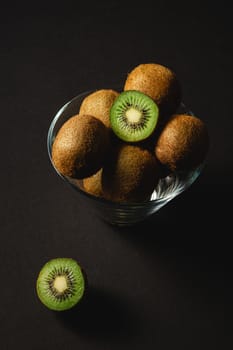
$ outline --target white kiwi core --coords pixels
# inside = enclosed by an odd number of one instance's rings
[[[64,276],[57,276],[54,281],[53,285],[55,289],[56,289],[58,293],[62,293],[68,288],[67,281],[66,277]]]
[[[140,122],[142,116],[141,112],[136,109],[132,107],[128,109],[125,114],[129,123],[136,123]]]

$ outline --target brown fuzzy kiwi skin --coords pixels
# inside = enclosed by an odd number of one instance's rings
[[[124,84],[124,90],[136,90],[140,91],[149,96],[156,102],[159,108],[160,112],[160,119],[168,116],[172,114],[177,110],[180,105],[182,97],[182,92],[181,85],[174,71],[167,67],[163,65],[155,63],[142,63],[137,66],[131,70],[128,74]]]
[[[94,174],[82,180],[82,189],[86,192],[92,195],[100,198],[104,198],[103,188],[102,184],[102,180],[103,168],[99,170]],[[108,163],[111,162],[111,155],[114,151],[114,149],[118,147],[122,144],[122,140],[118,138],[114,132],[110,129],[109,131],[110,137],[110,142],[108,156],[110,157],[106,157],[103,167],[108,167]]]
[[[59,130],[52,146],[52,161],[55,167],[62,175],[78,179],[82,179],[96,173],[101,168],[107,154],[109,145],[109,131],[101,121],[90,115],[81,115],[77,114],[69,118],[62,126]]]
[[[185,114],[173,114],[164,127],[159,136],[155,146],[155,155],[160,162],[171,171],[185,171],[192,170],[201,164],[205,160],[209,146],[209,137],[207,128],[204,122],[198,117]]]
[[[102,185],[104,198],[114,202],[130,203],[135,202],[142,202],[148,200],[159,180],[159,167],[156,158],[153,153],[146,149],[134,144],[134,145],[123,142],[120,142],[116,147],[112,148],[110,160],[104,165],[102,175]]]
[[[91,176],[84,179],[83,180],[83,190],[90,194],[97,197],[103,197],[102,182],[102,167],[101,169]]]
[[[94,174],[82,180],[82,186],[84,191],[88,193],[97,197],[104,198],[103,188],[102,183],[103,168],[105,167],[107,168],[111,162],[112,160],[112,155],[114,152],[114,150],[118,148],[122,144],[122,140],[117,137],[115,133],[110,129],[109,136],[110,134],[110,139],[108,155],[105,159],[105,162],[103,163],[103,167]]]
[[[119,94],[120,93],[112,89],[99,89],[90,94],[86,96],[82,102],[79,110],[79,114],[89,114],[94,116],[98,119],[102,121],[106,127],[110,128],[111,127],[110,122],[110,117],[109,119],[110,111],[111,107],[116,98]]]

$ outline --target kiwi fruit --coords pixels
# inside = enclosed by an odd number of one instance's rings
[[[201,119],[195,116],[186,114],[175,114],[171,116],[161,132],[155,146],[155,154],[158,160],[169,169],[174,172],[175,171],[191,170],[200,165],[205,159],[209,145],[209,138],[206,125],[204,123]]]
[[[85,291],[86,280],[86,276],[83,271],[79,264],[74,259],[70,258],[54,258],[45,263],[38,275],[36,283],[36,289],[38,297],[43,304],[48,308],[55,311],[63,311],[71,308],[75,306],[83,298]]]
[[[97,197],[103,197],[102,184],[102,169],[103,171],[102,167],[99,171],[91,176],[84,179],[83,180],[83,189],[88,193]]]
[[[128,74],[124,84],[124,90],[136,90],[140,91],[149,96],[156,102],[160,110],[160,115],[169,115],[175,112],[179,106],[181,102],[182,95],[181,86],[174,71],[167,67],[163,65],[155,63],[142,63],[137,66],[131,70]]]
[[[156,126],[158,120],[159,114],[159,110],[156,104],[150,97],[146,95],[141,92],[134,90],[128,90],[120,93],[113,103],[110,112],[110,121],[113,132],[122,140],[128,142],[138,142],[147,139],[153,132]]]
[[[135,144],[130,144],[122,142],[117,145],[119,146],[112,148],[110,160],[104,166],[102,172],[102,189],[104,198],[114,202],[123,202],[127,203],[132,202],[141,202],[149,199],[157,184],[159,179],[159,170],[158,163],[154,154],[148,150],[141,147]]]
[[[119,94],[118,92],[112,89],[99,89],[101,90],[97,90],[90,94],[86,96],[82,102],[80,107],[79,114],[89,114],[94,116],[98,119],[102,121],[106,127],[110,128],[110,121],[109,117],[110,113],[110,109],[114,101]]]
[[[55,167],[62,175],[78,179],[81,179],[90,176],[95,173],[101,168],[107,152],[109,144],[109,131],[101,121],[90,115],[83,115],[77,114],[77,115],[70,117],[62,126],[59,130],[52,145],[52,160]]]

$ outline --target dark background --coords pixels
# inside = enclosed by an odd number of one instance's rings
[[[231,234],[232,230],[232,129],[233,125],[232,100],[232,34],[231,13],[227,3],[207,1],[187,3],[159,1],[122,4],[115,0],[81,4],[76,1],[53,4],[42,3],[1,5],[1,69],[1,182],[0,302],[0,349],[119,349],[202,349],[233,349],[232,325],[233,291]],[[93,215],[88,203],[64,183],[53,170],[48,157],[46,145],[47,132],[53,116],[62,105],[80,92],[122,84],[128,72],[136,65],[148,62],[160,63],[171,67],[177,74],[183,87],[183,100],[208,126],[211,143],[206,165],[200,177],[190,188],[145,222],[130,228],[119,229],[106,224]],[[39,270],[48,259],[61,256],[76,258],[87,272],[90,287],[86,302],[69,312],[55,313],[47,309],[38,301],[35,291],[35,283]]]

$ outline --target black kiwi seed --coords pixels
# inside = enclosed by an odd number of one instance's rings
[[[71,308],[79,302],[82,298],[84,294],[85,286],[85,278],[82,270],[78,263],[74,259],[68,258],[55,258],[47,262],[42,268],[37,279],[36,288],[37,294],[41,302],[47,307],[52,310],[59,311],[67,310]]]
[[[141,92],[134,90],[129,90],[123,92],[118,95],[113,104],[110,111],[110,121],[113,132],[121,139],[127,142],[137,142],[145,139],[149,137],[152,133],[156,127],[159,115],[159,110],[157,104],[148,96]]]

